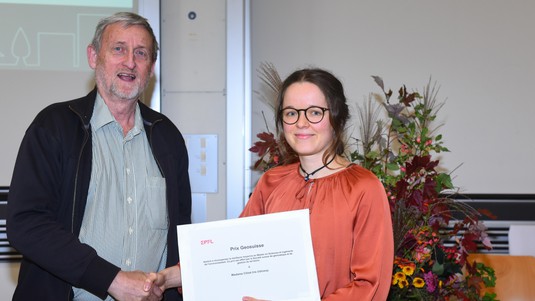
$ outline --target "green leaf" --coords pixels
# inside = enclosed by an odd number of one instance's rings
[[[495,293],[485,292],[485,294],[482,299],[482,301],[500,301],[496,299],[497,295]]]
[[[373,159],[375,159],[379,157],[379,153],[376,151],[371,151],[366,154],[366,158]]]
[[[388,170],[395,171],[399,170],[399,168],[398,164],[394,163],[387,163],[386,166]]]
[[[444,273],[444,265],[439,263],[437,262],[439,261],[435,261],[432,268],[433,273],[434,273],[440,276],[441,275]]]
[[[437,188],[437,192],[440,193],[444,188],[446,189],[450,189],[454,188],[450,175],[445,173],[441,173],[436,176]]]

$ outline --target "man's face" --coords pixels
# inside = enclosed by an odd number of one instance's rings
[[[90,45],[87,50],[89,65],[95,70],[97,87],[104,100],[111,101],[131,100],[136,101],[147,86],[154,70],[154,62],[151,61],[152,39],[149,33],[141,26],[131,26],[127,28],[123,27],[123,24],[117,23],[107,26],[103,34],[100,51],[97,53],[94,48]]]

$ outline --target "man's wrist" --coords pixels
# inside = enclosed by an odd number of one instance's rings
[[[183,294],[182,285],[181,280],[180,283],[177,288],[178,292],[181,294]],[[179,261],[177,264],[177,266],[179,270],[179,275],[181,275],[181,266]]]

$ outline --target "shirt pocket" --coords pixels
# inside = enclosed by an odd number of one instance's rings
[[[154,229],[167,230],[169,225],[168,218],[168,214],[166,196],[166,191],[165,178],[157,177],[147,177],[147,205],[150,225]]]

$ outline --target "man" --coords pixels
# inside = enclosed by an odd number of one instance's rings
[[[170,120],[139,102],[139,98],[153,74],[158,47],[154,33],[145,18],[132,13],[118,13],[100,21],[93,40],[87,51],[89,66],[95,70],[96,88],[86,96],[75,100],[54,104],[41,111],[29,127],[21,144],[9,192],[7,229],[10,242],[23,256],[19,277],[13,300],[159,300],[163,294],[157,286],[144,292],[145,283],[152,281],[150,272],[174,265],[179,261],[175,226],[191,222],[191,194],[188,173],[188,158],[183,137]],[[176,289],[165,291],[165,300],[182,300]]]

